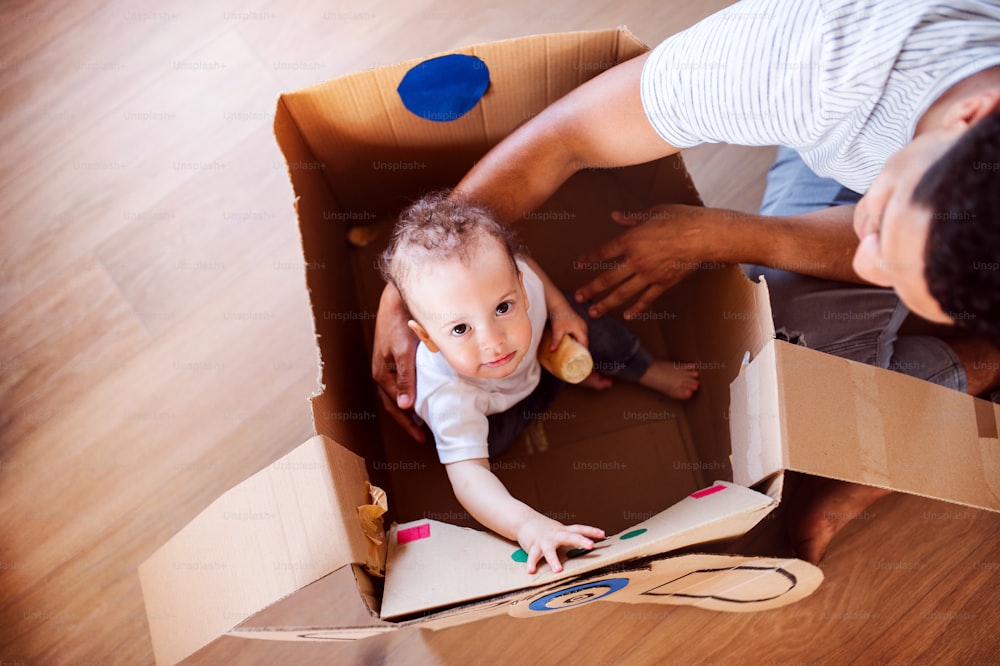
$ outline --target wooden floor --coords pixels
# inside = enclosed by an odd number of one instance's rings
[[[306,400],[317,381],[312,333],[290,185],[270,128],[276,94],[346,73],[483,41],[546,32],[627,26],[650,45],[728,2],[517,0],[240,1],[4,0],[0,13],[0,338],[0,664],[149,664],[152,651],[136,566],[217,495],[309,437],[311,426]],[[997,663],[1000,659],[1000,517],[913,497],[893,496],[875,505],[844,531],[824,565],[827,580],[815,595],[795,606],[762,615],[723,615],[689,609],[596,604],[530,622],[506,617],[435,633],[407,630],[357,643],[293,645],[225,639],[197,658],[203,664],[396,664]],[[708,204],[754,210],[773,149],[707,148],[692,150],[688,162]]]

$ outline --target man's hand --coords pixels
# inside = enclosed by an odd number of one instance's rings
[[[594,527],[576,524],[567,526],[536,512],[534,516],[525,521],[517,532],[517,540],[527,555],[527,570],[530,575],[536,573],[538,563],[544,558],[554,573],[562,572],[562,567],[557,550],[561,547],[581,548],[590,551],[594,546],[592,539],[600,540],[605,537],[604,531]]]
[[[416,388],[415,357],[418,339],[407,325],[408,316],[398,291],[391,285],[386,285],[379,303],[374,336],[372,362],[372,376],[378,386],[378,394],[384,408],[410,436],[420,442],[425,440],[424,431],[413,421],[412,412],[402,411],[412,409],[414,403]]]
[[[610,290],[591,310],[591,315],[597,317],[631,300],[633,304],[624,312],[626,320],[647,308],[665,291],[676,284],[709,258],[724,241],[710,233],[719,211],[695,206],[673,204],[656,206],[634,214],[627,214],[616,211],[611,215],[614,221],[629,230],[581,259],[581,263],[612,263],[613,267],[606,270],[576,292],[579,303]]]
[[[612,219],[629,230],[581,259],[581,263],[609,263],[613,266],[576,291],[576,301],[582,302],[610,290],[589,312],[595,318],[633,299],[624,316],[629,318],[647,308],[658,296],[705,263],[720,264],[755,264],[831,280],[861,282],[850,266],[858,241],[853,229],[854,206],[836,206],[788,217],[763,216],[734,211],[676,204],[656,206],[635,214],[613,213]]]

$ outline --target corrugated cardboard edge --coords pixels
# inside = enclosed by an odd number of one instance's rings
[[[781,473],[786,463],[786,456],[781,448],[784,442],[780,410],[781,402],[773,343],[768,343],[731,384],[730,421],[734,483],[749,487]]]
[[[370,382],[370,366],[364,354],[348,354],[333,368],[326,366],[322,352],[323,342],[349,349],[366,349],[365,338],[361,324],[351,318],[359,312],[355,291],[342,285],[350,284],[351,270],[343,225],[324,222],[328,218],[336,220],[342,211],[325,176],[327,166],[319,161],[302,134],[302,130],[288,105],[287,94],[277,100],[273,127],[276,140],[284,156],[295,195],[295,212],[299,221],[300,239],[304,261],[304,283],[310,298],[318,368],[317,388],[310,397],[315,432],[328,435],[351,448],[358,443],[371,440],[377,433],[371,418],[359,419],[342,418],[352,413],[373,414],[372,395],[355,389],[359,382]],[[329,227],[338,227],[336,241],[325,236]],[[305,219],[321,220],[319,225],[302,224]],[[319,302],[332,310],[320,312]]]
[[[461,54],[474,55],[476,50],[487,47],[497,51],[508,51],[512,45],[538,39],[547,40],[552,38],[561,39],[586,39],[590,37],[602,38],[611,34],[615,38],[613,45],[618,63],[636,56],[649,49],[648,45],[623,23],[613,28],[549,33],[539,33],[514,37],[493,41],[470,44],[431,54],[381,66],[375,70],[367,70],[345,74],[336,78],[321,82],[299,89],[295,93],[310,94],[321,93],[326,86],[335,81],[347,81],[354,78],[364,78],[369,76],[376,70],[405,72],[422,62],[450,54]]]
[[[298,163],[315,163],[316,159],[302,137],[301,132],[283,97],[279,96],[277,100],[273,126],[274,135],[286,162],[287,175],[295,193],[294,208],[297,220],[299,216],[299,203],[302,197],[300,190],[311,186],[302,182],[291,165]],[[318,345],[316,349],[317,365],[317,387],[311,397],[319,396],[325,389],[323,381],[323,363]],[[325,187],[325,181],[320,178],[312,183],[311,187]],[[305,287],[310,294],[308,283],[304,276]],[[304,241],[300,234],[300,245]],[[305,248],[303,244],[303,256],[305,256]]]
[[[766,494],[780,502],[782,487],[783,458],[779,447],[772,444],[780,443],[779,388],[773,362],[766,361],[773,352],[774,331],[769,293],[765,279],[761,277],[757,283],[747,278],[751,285],[752,310],[763,324],[756,332],[757,338],[746,340],[746,354],[739,373],[730,385],[730,406],[729,417],[731,452],[730,456],[734,482],[750,488],[767,479]],[[761,357],[766,357],[761,362],[754,362]]]
[[[356,507],[367,501],[364,482],[368,480],[364,460],[323,436],[316,436],[220,496],[138,568],[157,663],[176,663],[212,641],[257,612],[341,566],[365,561],[366,541],[357,521]]]
[[[1000,448],[995,425],[1000,416],[1000,406],[951,389],[899,373],[836,357],[782,341],[771,342],[732,384],[733,471],[737,483],[751,486],[784,469],[899,491],[981,509],[1000,511]]]
[[[241,635],[246,632],[273,631],[306,627],[324,627],[334,630],[342,630],[355,637],[366,632],[371,635],[398,628],[397,624],[388,623],[378,618],[380,586],[379,581],[366,573],[363,566],[353,564],[336,570],[297,591],[256,614],[228,632],[231,635]],[[335,619],[336,627],[330,627],[331,618]]]

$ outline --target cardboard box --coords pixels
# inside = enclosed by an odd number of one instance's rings
[[[596,601],[685,604],[730,611],[762,610],[790,603],[813,592],[823,579],[819,568],[791,558],[724,554],[725,542],[748,531],[779,503],[785,468],[863,482],[999,510],[996,407],[916,380],[774,341],[766,285],[750,283],[735,266],[705,266],[658,301],[634,327],[654,354],[698,363],[703,384],[695,398],[678,403],[623,383],[602,394],[568,386],[539,423],[493,468],[514,495],[558,520],[598,525],[611,535],[592,552],[568,558],[563,573],[526,574],[515,544],[479,529],[454,498],[432,445],[418,446],[379,410],[370,378],[370,344],[381,283],[372,266],[399,209],[426,191],[454,185],[481,155],[519,124],[580,83],[646,49],[627,29],[525,38],[466,48],[489,68],[490,89],[470,113],[450,122],[423,121],[405,109],[394,91],[414,62],[352,75],[280,97],[274,126],[294,187],[321,369],[319,390],[311,399],[316,436],[221,496],[139,568],[157,663],[176,663],[224,635],[283,640],[354,640],[404,627],[443,628],[498,614],[529,617]],[[617,234],[608,213],[667,201],[700,203],[679,157],[623,169],[582,171],[518,227],[524,240],[558,285],[573,289],[600,268],[575,262],[582,252]],[[368,481],[387,491],[391,528],[386,536],[362,529],[357,507],[370,504]],[[347,242],[350,229],[361,226],[376,236],[363,248]],[[368,567],[388,556],[386,579],[369,574]]]

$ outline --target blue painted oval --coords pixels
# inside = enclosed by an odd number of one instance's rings
[[[489,70],[485,62],[478,57],[461,54],[451,54],[424,61],[410,69],[399,84],[397,91],[405,107],[419,117],[436,122],[448,122],[460,118],[474,108],[490,85]]]

